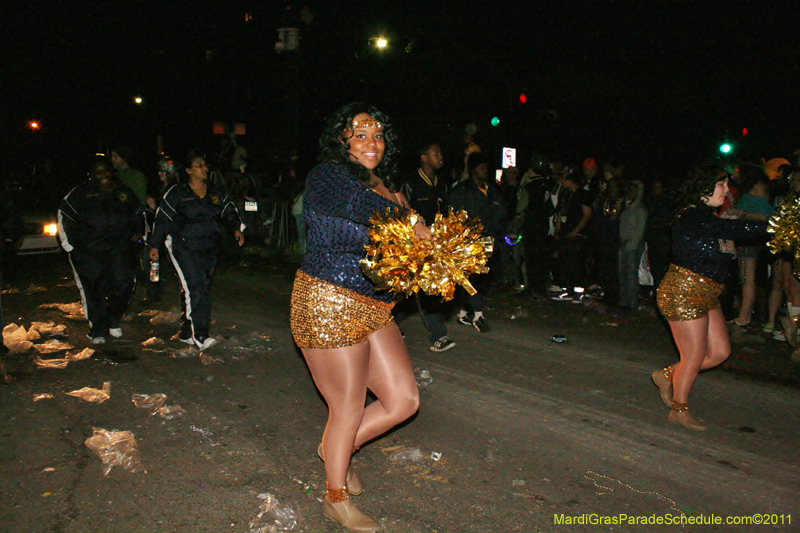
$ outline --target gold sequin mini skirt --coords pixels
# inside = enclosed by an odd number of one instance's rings
[[[670,263],[668,270],[657,289],[657,301],[658,307],[664,317],[669,321],[684,321],[697,319],[705,317],[710,311],[720,308],[719,297],[725,285],[712,280],[685,268]]]
[[[368,335],[395,322],[391,312],[394,303],[386,303],[360,294],[298,271],[295,279],[292,293],[290,318],[292,335],[299,348],[337,348],[355,345],[367,339]]]

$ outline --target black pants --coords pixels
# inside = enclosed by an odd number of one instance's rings
[[[91,337],[107,337],[110,328],[118,328],[135,286],[135,258],[131,252],[125,251],[118,253],[97,254],[73,248],[69,255],[75,276],[76,283],[81,294],[84,313],[89,322]]]
[[[217,262],[218,255],[214,252],[203,254],[191,251],[173,243],[169,238],[166,245],[181,285],[181,313],[180,338],[185,339],[193,339],[201,344],[208,338],[210,319],[210,288]]]
[[[586,238],[580,235],[572,239],[563,239],[560,243],[559,254],[560,272],[562,281],[569,292],[572,293],[575,287],[586,287],[587,267],[587,262],[588,254]]]
[[[537,292],[544,292],[547,286],[552,268],[552,262],[553,253],[552,238],[546,234],[546,229],[544,232],[529,234],[523,234],[525,261],[529,286],[532,291]]]

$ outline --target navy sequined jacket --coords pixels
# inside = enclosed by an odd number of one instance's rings
[[[303,214],[307,227],[307,250],[300,268],[302,272],[365,296],[387,302],[393,301],[395,296],[385,291],[376,291],[374,284],[361,271],[360,262],[365,256],[365,246],[368,242],[369,230],[369,218],[388,207],[397,207],[394,203],[371,190],[343,167],[332,163],[325,162],[313,168],[306,179],[306,195],[303,206]]]
[[[732,256],[721,251],[719,239],[751,239],[766,236],[767,223],[746,220],[724,219],[715,216],[708,208],[690,207],[682,212],[672,229],[672,263],[720,283],[726,283],[729,262]]]
[[[210,182],[207,186],[207,194],[202,198],[194,193],[188,183],[179,183],[170,188],[166,193],[157,211],[153,232],[148,242],[151,248],[159,248],[165,241],[167,237],[171,236],[173,244],[177,244],[192,252],[207,254],[217,254],[221,247],[223,225],[232,233],[237,229],[244,231],[245,227],[237,209],[223,188]]]

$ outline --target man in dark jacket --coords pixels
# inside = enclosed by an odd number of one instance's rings
[[[97,157],[91,166],[90,179],[72,189],[62,201],[58,213],[59,231],[62,247],[69,253],[77,284],[81,294],[84,311],[90,326],[89,336],[94,344],[105,344],[105,336],[122,337],[120,323],[135,284],[135,261],[145,227],[144,210],[131,188],[119,182],[113,175],[110,163],[104,158]]]
[[[420,165],[415,175],[408,180],[404,190],[412,208],[423,217],[429,226],[433,224],[438,213],[446,214],[447,184],[435,173],[443,167],[444,161],[440,146],[433,142],[425,142],[420,145],[419,154]],[[448,330],[442,316],[441,301],[439,297],[418,293],[414,296],[423,321],[429,332],[430,349],[439,353],[455,347],[455,342],[447,336]]]
[[[497,185],[489,181],[489,169],[488,160],[485,154],[481,152],[474,152],[469,156],[468,163],[470,178],[457,186],[450,195],[450,204],[454,210],[465,210],[470,217],[480,218],[484,228],[484,235],[490,236],[496,240],[504,238],[506,222],[506,215],[502,200],[502,195]],[[472,326],[480,332],[486,331],[488,327],[482,312],[484,296],[488,281],[488,274],[477,274],[470,280],[477,293],[468,297],[467,305],[460,310],[458,317],[459,323]],[[494,256],[490,263],[497,264]],[[469,315],[469,309],[473,313],[471,319]]]

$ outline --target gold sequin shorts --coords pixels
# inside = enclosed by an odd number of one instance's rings
[[[290,321],[292,334],[298,347],[303,348],[336,348],[354,345],[363,341],[373,332],[392,324],[394,320],[391,311],[395,303],[387,303],[362,295],[328,282],[298,271],[295,278],[291,299]]]
[[[725,285],[712,280],[685,268],[670,263],[668,270],[657,289],[657,301],[658,307],[664,317],[669,321],[684,321],[697,319],[705,317],[710,311],[720,308],[719,297]]]

